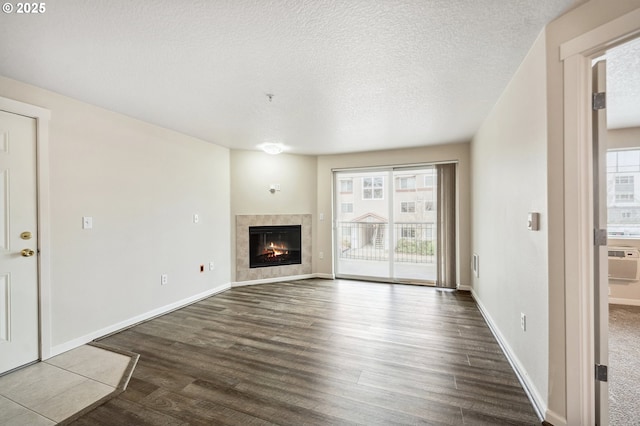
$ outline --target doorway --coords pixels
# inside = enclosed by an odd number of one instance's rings
[[[595,258],[594,239],[599,233],[594,234],[593,165],[591,127],[592,92],[591,59],[611,49],[640,35],[640,9],[636,9],[591,31],[560,44],[560,57],[563,67],[563,153],[562,168],[564,181],[563,186],[563,225],[564,305],[566,333],[564,334],[566,370],[566,423],[571,424],[608,424],[608,417],[596,418],[598,412],[603,413],[602,407],[596,407],[596,379],[594,373],[597,341],[608,336],[596,333],[597,323],[594,295],[595,291],[603,292],[601,286],[594,287]],[[609,400],[600,398],[606,404]]]
[[[609,312],[603,320],[607,326],[608,384],[609,422],[612,426],[629,424],[631,419],[640,418],[640,407],[636,404],[640,397],[640,389],[637,384],[640,377],[634,349],[640,344],[640,328],[637,324],[640,314],[640,275],[626,274],[620,269],[628,266],[639,267],[636,258],[640,257],[640,185],[636,190],[636,182],[640,182],[640,111],[637,107],[640,103],[640,71],[637,66],[640,55],[640,37],[623,44],[608,50],[599,60],[606,59],[607,108],[606,147],[606,202],[608,245],[608,254],[615,256],[609,261],[609,274],[601,284],[600,292],[608,302]],[[622,249],[624,258],[616,257]],[[604,328],[597,323],[595,328]]]

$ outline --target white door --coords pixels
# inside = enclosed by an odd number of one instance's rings
[[[39,356],[38,300],[37,219],[36,162],[36,119],[0,111],[0,373],[10,370],[37,360]]]
[[[595,351],[594,357],[596,365],[595,397],[596,425],[601,426],[609,426],[609,396],[606,374],[608,363],[608,323],[609,319],[608,300],[608,252],[606,243],[607,215],[606,160],[606,134],[607,130],[606,111],[600,103],[603,95],[595,95],[593,109],[593,157],[594,171],[593,175],[594,199],[594,225],[596,234],[594,252],[594,335]],[[604,94],[606,86],[606,61],[600,61],[593,66],[593,94]]]

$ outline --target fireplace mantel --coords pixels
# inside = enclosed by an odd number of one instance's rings
[[[312,274],[312,214],[307,214],[292,215],[236,215],[236,282],[254,282],[262,280],[270,280],[276,278],[283,278],[308,275]],[[301,225],[302,237],[302,264],[277,266],[265,268],[250,268],[249,261],[249,227],[258,226],[285,226],[288,225]]]

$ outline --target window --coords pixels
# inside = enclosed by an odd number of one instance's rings
[[[607,200],[608,234],[613,237],[627,237],[640,238],[640,188],[636,190],[636,182],[640,182],[640,149],[630,149],[628,150],[615,150],[607,152]]]
[[[416,180],[415,176],[409,176],[405,177],[399,177],[398,180],[398,184],[397,189],[402,190],[415,190],[416,186]]]
[[[341,212],[344,213],[353,213],[353,203],[341,203]]]
[[[416,208],[415,202],[401,202],[401,212],[404,213],[415,213],[415,206]]]
[[[425,211],[433,211],[434,209],[434,202],[432,201],[425,201]]]
[[[620,202],[633,202],[635,198],[634,183],[634,175],[620,175],[615,177],[615,201]]]
[[[343,193],[352,193],[353,191],[353,182],[350,178],[349,180],[340,180],[340,192]]]
[[[428,174],[424,176],[424,186],[427,188],[432,188],[434,185],[434,175],[432,174]]]
[[[372,200],[383,199],[383,189],[384,179],[381,175],[377,177],[367,177],[363,178],[363,199],[368,200]]]
[[[415,238],[416,232],[416,231],[415,227],[409,226],[403,226],[401,229],[402,238]]]

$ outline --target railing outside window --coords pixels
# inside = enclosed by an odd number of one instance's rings
[[[343,259],[385,261],[389,261],[389,224],[380,222],[337,222],[337,235],[339,251],[339,257]],[[404,223],[396,222],[393,227],[393,241],[394,261],[399,262],[422,264],[435,264],[436,245],[435,236],[436,238],[435,226],[434,222]]]

